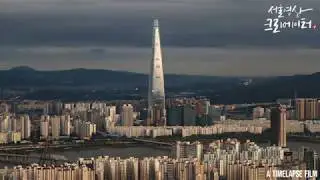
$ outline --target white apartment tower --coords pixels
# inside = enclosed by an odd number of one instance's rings
[[[134,121],[133,118],[133,106],[130,104],[124,104],[121,109],[121,125],[124,126],[133,126]]]

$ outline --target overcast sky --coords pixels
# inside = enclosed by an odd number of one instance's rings
[[[12,67],[25,65],[42,70],[81,68],[123,70],[127,71],[147,73],[151,58],[152,18],[158,18],[160,22],[160,28],[163,51],[165,73],[218,75],[225,76],[249,75],[258,76],[306,74],[320,71],[320,0],[314,0],[173,0],[0,0],[0,69],[7,69]],[[281,4],[285,6],[294,5],[305,8],[313,8],[313,11],[301,15],[312,20],[314,24],[319,24],[319,30],[284,30],[280,33],[264,32],[266,18],[272,17],[267,12],[270,6]]]

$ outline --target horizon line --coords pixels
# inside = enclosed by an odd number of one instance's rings
[[[18,69],[29,69],[34,71],[43,72],[62,71],[82,70],[93,71],[109,71],[123,73],[128,73],[144,75],[150,75],[147,73],[137,72],[122,70],[111,69],[95,68],[86,68],[82,67],[76,68],[54,69],[41,69],[23,65],[19,66],[16,66],[4,68],[5,69],[0,68],[0,71],[8,71]],[[186,76],[193,76],[212,77],[220,77],[239,78],[264,78],[281,77],[300,76],[304,76],[316,74],[320,72],[316,72],[303,74],[281,75],[265,76],[257,75],[251,76],[253,75],[234,75],[230,76],[222,75],[215,75],[195,74],[185,74],[169,73],[165,73],[164,71],[164,75]]]

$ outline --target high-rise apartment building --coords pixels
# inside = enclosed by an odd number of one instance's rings
[[[47,139],[49,135],[49,121],[47,120],[42,120],[40,123],[40,132],[41,138]]]
[[[297,120],[303,120],[301,121],[308,120],[312,120],[319,119],[320,117],[320,103],[317,99],[313,98],[300,98],[295,100],[295,114]]]
[[[175,155],[177,159],[186,158],[198,158],[198,160],[201,160],[203,155],[203,145],[199,142],[197,141],[193,143],[187,142],[182,142],[178,141],[176,142],[175,151]]]
[[[197,115],[195,108],[190,104],[183,106],[183,125],[186,126],[195,126],[196,124],[196,113]]]
[[[319,160],[318,153],[314,150],[307,148],[303,148],[303,152],[302,152],[303,157],[303,161],[306,163],[307,169],[313,169],[311,170],[319,169],[319,163],[318,165]]]
[[[272,137],[271,142],[272,144],[276,144],[277,146],[286,147],[286,109],[285,109],[281,107],[276,107],[278,108],[273,108],[271,111],[271,123]]]
[[[181,105],[175,105],[168,108],[168,118],[167,125],[172,126],[178,126],[182,125],[183,119],[183,113],[182,115],[183,106]]]
[[[50,116],[46,115],[47,116],[42,116],[40,122],[40,132],[41,138],[46,139],[48,138],[49,134],[49,124]]]
[[[258,119],[264,117],[265,112],[264,109],[265,108],[259,107],[255,107],[257,108],[253,108],[252,117],[252,119]]]
[[[59,139],[60,137],[60,116],[55,116],[50,118],[51,124],[51,134],[53,139]]]
[[[299,98],[301,99],[296,99],[295,101],[296,117],[297,120],[305,120],[305,99]]]
[[[70,136],[71,132],[71,119],[70,115],[63,115],[65,116],[61,116],[60,121],[61,119],[60,124],[61,125],[60,132],[61,134],[66,136]]]
[[[31,121],[29,116],[27,115],[25,115],[24,118],[24,122],[23,122],[24,124],[23,139],[29,139],[31,135]]]
[[[309,98],[307,99],[305,99],[305,119],[308,120],[312,120],[316,119],[317,111],[317,99]]]
[[[124,126],[132,126],[133,124],[133,106],[130,104],[124,104],[121,109],[121,125]]]

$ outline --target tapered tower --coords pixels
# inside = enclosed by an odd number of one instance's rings
[[[159,23],[157,19],[156,18],[153,22],[153,45],[152,43],[153,49],[152,60],[150,64],[149,84],[148,97],[148,117],[147,124],[150,125],[156,125],[160,126],[162,125],[166,126],[166,116],[165,101],[164,82],[163,65],[162,58],[162,54],[160,40]]]

